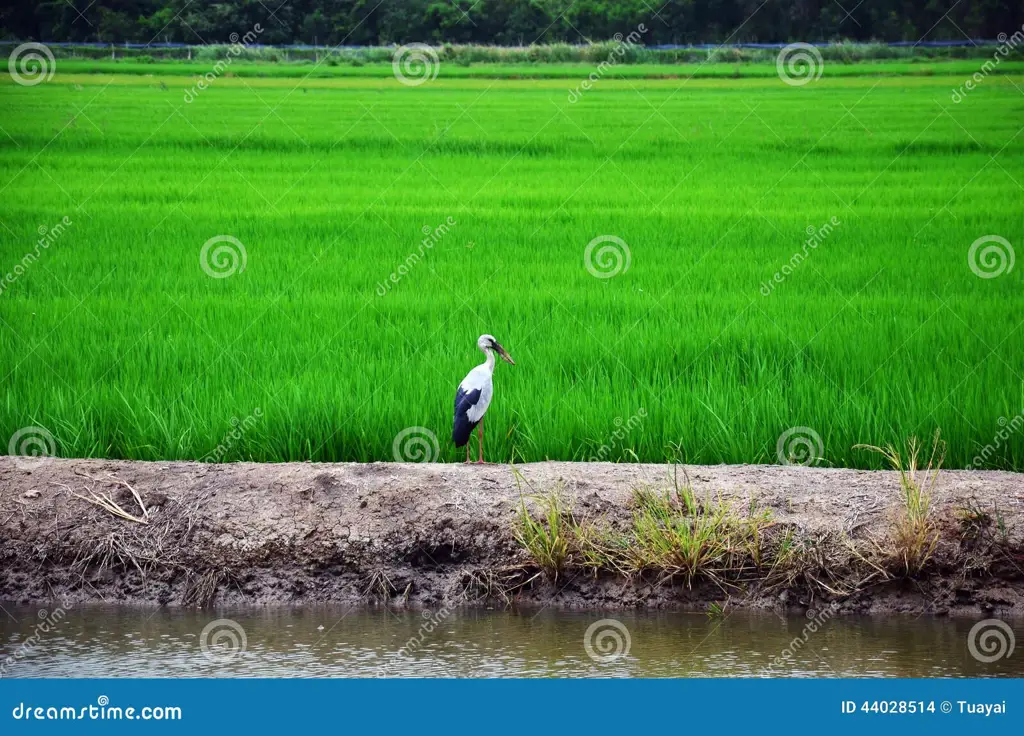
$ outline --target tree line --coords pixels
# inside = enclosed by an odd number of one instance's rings
[[[262,44],[383,45],[416,42],[515,45],[611,40],[617,34],[625,36],[643,24],[645,45],[673,44],[855,40],[893,41],[995,39],[1001,34],[1010,36],[1024,25],[1024,4],[1017,0],[807,0],[569,0],[219,0],[49,0],[27,3],[22,0],[0,0],[0,33],[5,39],[67,42],[212,44],[229,42],[259,24]]]

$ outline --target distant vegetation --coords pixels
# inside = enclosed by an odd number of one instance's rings
[[[1001,34],[1011,35],[1024,24],[1024,5],[1014,0],[986,0],[982,2],[907,2],[903,0],[867,0],[838,3],[831,0],[521,0],[223,0],[219,2],[195,2],[191,0],[75,0],[27,3],[22,0],[1,0],[0,5],[0,37],[19,40],[213,44],[228,42],[260,23],[264,30],[259,43],[378,46],[414,42],[498,44],[506,46],[609,40],[617,34],[625,36],[643,24],[642,45],[733,42],[826,41],[838,39],[895,41],[995,39]]]
[[[442,44],[434,47],[438,60],[442,65],[465,66],[484,64],[510,65],[597,64],[612,59],[615,65],[650,65],[775,63],[779,53],[778,48],[757,48],[730,46],[710,47],[654,48],[612,41],[579,45],[561,43],[515,47],[486,46],[473,44]],[[396,47],[334,48],[289,48],[253,45],[221,45],[172,47],[76,46],[51,48],[54,57],[67,59],[145,63],[168,61],[212,63],[230,56],[238,63],[331,67],[338,66],[391,65],[396,53]],[[949,46],[893,46],[882,43],[836,43],[819,46],[818,53],[825,63],[850,64],[865,62],[898,61],[909,63],[991,58],[998,52],[1002,60],[1024,60],[1024,37],[1022,33],[1021,44]],[[9,49],[15,44],[0,42],[0,50]]]

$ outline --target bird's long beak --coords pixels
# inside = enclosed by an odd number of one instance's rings
[[[508,353],[499,343],[495,342],[495,349],[502,358],[504,360],[511,365],[515,365],[515,362],[512,358]]]

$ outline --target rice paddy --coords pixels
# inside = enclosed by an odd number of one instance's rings
[[[159,63],[143,74],[64,73],[31,88],[0,81],[0,272],[0,369],[3,375],[0,436],[44,428],[59,455],[168,460],[351,461],[462,457],[447,441],[455,386],[482,357],[474,345],[481,332],[496,335],[518,364],[498,366],[485,434],[489,461],[579,459],[879,466],[877,454],[853,449],[941,433],[949,448],[945,466],[1024,470],[1024,268],[1007,260],[1024,242],[1024,76],[992,74],[956,103],[951,98],[967,77],[959,70],[918,75],[825,77],[792,87],[771,73],[737,78],[601,79],[569,100],[585,76],[530,80],[440,77],[413,88],[379,75],[354,78],[220,77],[185,101],[195,80],[161,72]]]

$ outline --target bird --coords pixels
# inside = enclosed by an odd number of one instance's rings
[[[491,402],[493,393],[493,375],[495,364],[495,352],[510,365],[515,365],[514,360],[502,346],[492,335],[484,334],[477,339],[477,346],[486,356],[485,362],[472,369],[459,385],[455,397],[452,439],[456,447],[466,446],[466,464],[470,463],[470,449],[468,443],[474,428],[479,427],[478,464],[484,463],[483,442],[483,417]]]

